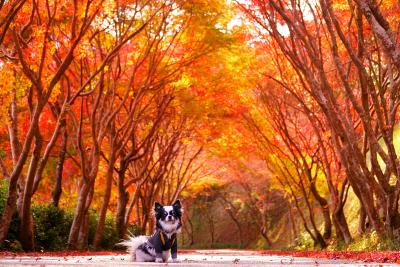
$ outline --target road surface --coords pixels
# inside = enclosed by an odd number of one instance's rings
[[[196,250],[179,254],[178,257],[181,261],[180,263],[135,263],[130,261],[130,256],[125,254],[121,254],[97,256],[69,256],[65,257],[45,256],[38,257],[20,256],[6,256],[0,257],[0,266],[54,266],[58,267],[63,266],[111,266],[115,267],[120,266],[138,267],[147,266],[164,266],[177,267],[181,266],[198,267],[207,267],[214,266],[218,267],[237,266],[249,267],[288,266],[358,266],[400,266],[395,264],[370,263],[342,260],[333,260],[325,259],[305,258],[286,256],[263,255],[257,252],[253,251],[223,250]]]

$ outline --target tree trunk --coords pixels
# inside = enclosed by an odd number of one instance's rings
[[[62,193],[62,179],[64,163],[66,154],[67,148],[68,135],[66,127],[65,121],[64,119],[61,131],[61,146],[59,154],[59,156],[56,168],[55,181],[52,196],[51,204],[56,207],[60,206],[59,205],[60,198]]]
[[[400,48],[396,42],[396,38],[394,33],[390,27],[390,25],[383,14],[381,13],[380,9],[374,1],[359,0],[355,1],[360,5],[364,15],[368,21],[373,31],[385,49],[384,50],[391,59],[397,68],[400,69]]]
[[[10,141],[11,155],[14,169],[18,162],[21,152],[21,144],[19,140],[18,133],[18,113],[17,106],[16,91],[17,90],[13,89],[13,96],[9,111],[10,115],[10,125],[8,126],[9,138]],[[24,192],[25,184],[25,177],[21,174],[18,182],[17,189],[18,196],[17,205],[17,210],[22,210]]]
[[[210,210],[207,209],[207,211],[205,211],[206,220],[207,220],[208,229],[210,236],[210,245],[211,247],[214,243],[215,239],[215,226],[214,222],[213,217],[210,213]]]
[[[330,216],[329,207],[325,206],[322,209],[324,220],[324,228],[323,237],[324,239],[328,239],[331,238],[332,229],[332,225]]]
[[[94,187],[95,179],[91,179],[91,182],[88,195],[86,199],[86,201],[84,209],[84,214],[85,214],[83,218],[82,225],[80,228],[78,238],[78,248],[82,250],[83,249],[88,249],[89,241],[89,222],[90,217],[89,210],[93,197],[94,193]]]
[[[125,170],[123,170],[118,173],[118,198],[117,207],[116,222],[117,234],[119,239],[124,239],[126,234],[126,228],[125,219],[126,207],[128,200],[129,195],[125,190],[124,182],[125,178]]]
[[[335,215],[336,214],[333,214],[332,221],[335,228],[336,240],[339,242],[345,242],[344,236],[342,232],[341,227],[340,227],[337,219]]]
[[[144,232],[145,233],[150,233],[147,231],[148,229],[147,225],[148,227],[149,216],[150,212],[147,205],[143,205],[142,207],[143,211],[143,217],[141,223],[142,221],[141,228]],[[145,198],[143,201],[144,202],[146,202]]]
[[[374,206],[374,200],[372,196],[367,194],[362,194],[361,197],[363,205],[363,206],[368,217],[369,222],[370,222],[372,227],[376,230],[377,234],[381,237],[385,237],[385,230],[383,226],[382,222]]]
[[[190,246],[192,246],[193,245],[195,241],[194,240],[194,228],[193,223],[190,219],[188,216],[187,221],[188,222],[190,227],[190,231],[187,231],[190,239]]]
[[[110,157],[108,163],[108,167],[106,177],[105,193],[103,198],[103,202],[100,210],[98,222],[94,239],[93,245],[94,249],[97,249],[102,239],[103,235],[106,216],[107,211],[111,195],[112,180],[113,176],[115,159],[115,154],[113,150],[113,144],[111,144],[110,153]]]
[[[130,202],[130,203],[125,215],[125,225],[126,229],[129,225],[130,219],[130,217],[132,213],[133,207],[136,206],[139,195],[140,189],[142,185],[142,183],[138,183],[137,185],[136,183],[136,188],[134,194],[131,199]]]
[[[302,191],[308,210],[309,218],[313,232],[314,232],[314,246],[318,246],[318,244],[321,248],[325,248],[327,245],[316,224],[315,218],[312,206],[312,204],[307,198],[307,194],[305,190],[304,185],[301,179],[300,178],[301,190]],[[301,207],[298,207],[298,211],[300,208]]]
[[[396,207],[397,207],[396,202],[397,202],[394,190],[391,192],[387,192],[387,196],[385,208],[385,214],[386,222],[385,220],[386,230],[389,238],[394,238],[394,234],[393,230],[398,229],[400,221],[400,218],[399,213]]]
[[[366,224],[367,219],[367,215],[364,208],[362,204],[360,202],[359,215],[358,233],[360,235],[366,233],[367,227],[367,222]]]
[[[331,236],[332,229],[332,225],[330,215],[329,207],[328,203],[325,198],[322,197],[317,190],[314,182],[310,182],[310,188],[312,193],[319,204],[321,208],[324,220],[324,227],[323,238],[328,240]]]
[[[85,209],[86,202],[87,198],[90,188],[90,184],[87,182],[82,181],[82,185],[83,184],[79,193],[77,206],[76,207],[73,222],[70,231],[69,235],[68,244],[70,248],[74,249],[78,248],[78,238],[81,226],[86,214]]]
[[[30,127],[26,136],[25,142],[19,155],[12,155],[18,157],[18,160],[14,162],[14,166],[12,174],[10,175],[9,182],[8,197],[1,217],[0,232],[0,243],[4,242],[7,236],[12,217],[16,207],[16,203],[18,196],[18,185],[22,173],[23,167],[27,159],[34,136],[34,130],[37,126],[38,121],[40,113],[41,107],[37,106],[34,114],[32,118]],[[12,136],[16,133],[13,130],[10,134],[11,141],[17,142],[16,141],[17,136]],[[16,103],[14,103],[15,107],[16,110]],[[16,112],[15,114],[11,116],[16,116]],[[21,208],[22,206],[22,200],[21,202]]]
[[[296,238],[298,236],[296,224],[295,219],[293,215],[293,209],[290,201],[288,199],[289,217],[292,233],[292,239],[294,242],[292,243],[297,245]]]
[[[78,243],[78,248],[81,250],[86,250],[88,249],[88,245],[89,227],[89,214],[86,208],[84,212],[85,213],[82,220],[80,230],[79,228]]]
[[[267,233],[266,227],[262,227],[260,230],[261,235],[262,235],[268,244],[269,247],[272,247],[272,242],[268,236]]]
[[[36,129],[35,136],[35,143],[28,171],[27,180],[25,185],[23,201],[22,206],[22,210],[19,210],[20,221],[19,238],[22,246],[25,251],[30,251],[34,250],[34,237],[32,217],[31,210],[31,201],[33,188],[33,184],[36,171],[40,159],[40,155],[42,146],[42,137],[41,137],[38,129]]]
[[[349,244],[352,240],[352,239],[348,226],[343,210],[343,207],[341,206],[334,211],[333,216],[335,222],[336,234],[339,235],[346,244]]]

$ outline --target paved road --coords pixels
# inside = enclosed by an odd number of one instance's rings
[[[130,257],[125,254],[121,254],[102,256],[79,256],[57,257],[52,256],[34,257],[21,256],[11,257],[0,257],[0,266],[54,266],[58,267],[63,266],[70,266],[85,265],[89,267],[94,266],[111,266],[115,267],[120,266],[140,267],[145,266],[165,266],[176,267],[180,266],[199,267],[206,267],[215,266],[219,267],[236,266],[250,267],[289,266],[337,266],[400,266],[395,264],[367,263],[342,260],[331,260],[308,258],[298,258],[287,256],[274,256],[262,255],[256,252],[252,251],[222,250],[201,250],[197,251],[193,251],[179,255],[180,263],[134,263],[130,261]]]

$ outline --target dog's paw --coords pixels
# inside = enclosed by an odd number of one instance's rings
[[[182,261],[177,258],[175,258],[171,260],[175,263],[178,263]]]
[[[163,259],[161,258],[156,258],[155,261],[157,263],[162,263],[163,261]]]

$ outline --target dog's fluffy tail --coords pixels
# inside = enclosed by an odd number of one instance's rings
[[[147,236],[142,236],[144,235],[135,237],[131,236],[128,240],[123,241],[117,244],[123,246],[125,246],[126,247],[128,252],[131,256],[132,257],[132,261],[135,261],[136,259],[136,249],[142,244],[146,242],[147,242],[148,238]]]

